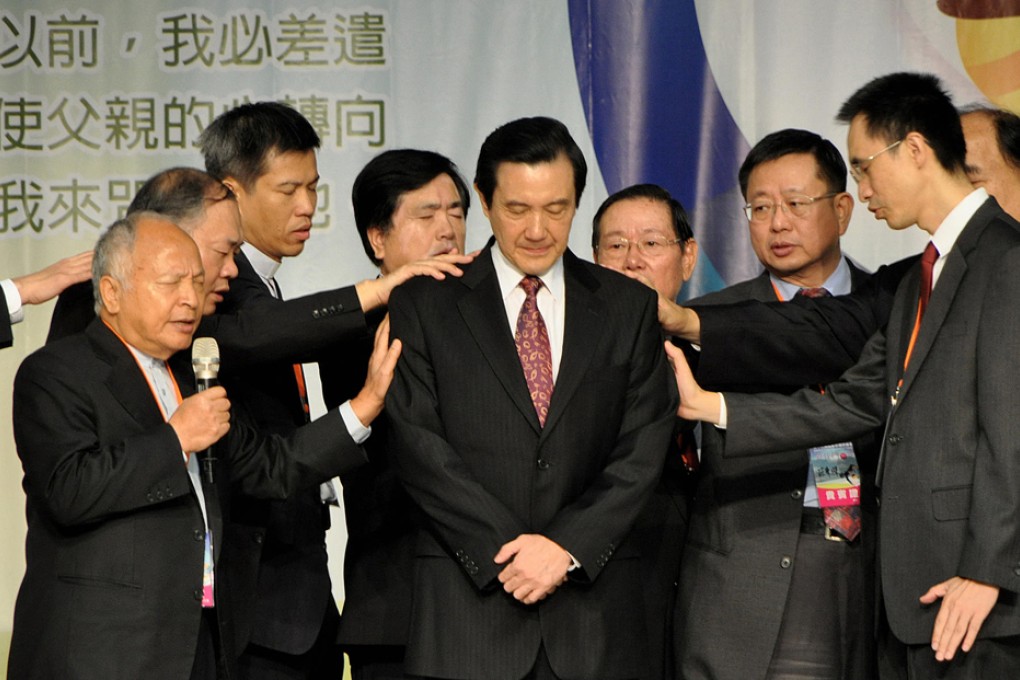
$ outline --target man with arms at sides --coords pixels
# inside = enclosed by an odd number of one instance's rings
[[[652,184],[641,184],[628,187],[609,196],[599,208],[593,220],[592,247],[596,263],[629,275],[649,285],[663,298],[674,300],[693,272],[697,257],[697,248],[685,209],[662,187]],[[677,419],[664,464],[656,484],[627,541],[638,545],[644,570],[644,601],[649,648],[650,678],[672,678],[672,618],[680,567],[680,558],[687,529],[693,472],[697,465],[697,446],[694,433],[686,422]]]
[[[92,256],[92,252],[88,251],[59,261],[37,272],[14,278],[0,280],[0,348],[10,347],[13,343],[12,326],[23,320],[24,314],[23,306],[29,304],[41,304],[57,296],[68,287],[89,279]]]
[[[188,350],[204,304],[203,266],[194,242],[179,228],[154,213],[138,212],[112,225],[98,241],[93,268],[101,315],[84,332],[46,346],[23,361],[14,388],[14,435],[25,472],[23,483],[27,498],[26,571],[16,607],[9,665],[10,678],[233,678],[228,590],[235,585],[220,569],[222,529],[228,498],[234,490],[276,498],[362,463],[365,456],[349,437],[339,414],[330,413],[285,439],[261,437],[242,422],[231,423],[228,400],[222,386],[196,393]],[[211,482],[199,469],[198,456],[216,443]],[[395,365],[396,350],[387,357]]]
[[[727,394],[724,403],[717,393],[697,391],[680,354],[671,350],[684,391],[681,415],[726,425],[726,457],[746,456],[818,441],[837,441],[885,422],[885,434],[876,480],[879,491],[880,668],[883,678],[1011,678],[1020,666],[1020,478],[1020,444],[1015,425],[1020,403],[1016,388],[1020,317],[1014,311],[1020,291],[1020,228],[982,188],[972,189],[964,170],[965,146],[958,116],[935,76],[899,72],[870,81],[843,104],[837,119],[849,123],[848,150],[861,201],[896,230],[916,224],[932,236],[921,262],[907,274],[897,292],[887,329],[874,334],[858,363],[822,393],[804,389],[792,396]]]
[[[403,661],[410,617],[415,528],[411,503],[388,461],[385,414],[372,423],[373,435],[365,443],[371,463],[341,478],[348,535],[344,564],[345,599],[339,627],[339,640],[350,661],[354,680],[404,678]],[[412,263],[447,254],[464,252],[465,221],[470,201],[469,189],[451,160],[430,150],[400,149],[386,151],[372,159],[361,171],[353,184],[352,197],[356,225],[367,255],[385,277]],[[372,346],[370,335],[345,343],[318,363],[325,404],[331,408],[358,392],[364,381]],[[369,326],[376,325],[384,309],[369,315]]]
[[[230,561],[238,582],[244,579],[254,595],[239,604],[238,648],[250,641],[240,660],[242,676],[261,679],[335,677],[342,672],[342,656],[336,643],[337,609],[331,593],[324,539],[329,523],[329,504],[336,501],[336,485],[327,484],[295,495],[282,504],[236,499],[229,532],[238,534],[228,545],[248,547],[247,553]],[[306,119],[289,107],[271,101],[239,106],[217,117],[199,139],[208,172],[228,186],[237,198],[245,241],[237,258],[239,274],[224,297],[219,312],[229,315],[282,307],[280,291],[274,276],[283,258],[300,255],[310,234],[319,178],[316,159],[319,137]],[[235,408],[253,418],[268,433],[287,433],[308,419],[307,396],[299,362],[316,358],[304,356],[285,360],[265,359],[257,365],[245,364],[235,371],[225,364],[221,379],[235,397]],[[425,274],[438,277],[458,273],[456,264],[469,258],[448,255],[422,263],[416,263],[388,277],[365,281],[333,293],[333,302],[311,312],[313,317],[353,316],[364,329],[364,312],[386,303],[391,289],[410,276]],[[352,417],[347,422],[353,436],[361,442],[369,435],[368,422]],[[319,340],[337,340],[323,324]],[[300,342],[304,347],[317,344],[312,336]]]
[[[734,458],[725,456],[726,439],[715,427],[702,429],[701,465],[681,571],[676,613],[677,676],[690,680],[705,678],[816,678],[820,680],[872,680],[877,672],[873,635],[874,549],[874,470],[878,455],[874,433],[834,450],[816,446],[809,451],[774,449],[766,455]],[[752,245],[765,270],[760,276],[698,299],[696,305],[724,304],[743,300],[786,301],[798,295],[845,295],[868,277],[841,254],[840,241],[852,217],[853,197],[846,192],[847,168],[834,144],[809,131],[788,129],[769,134],[753,147],[738,172]],[[822,508],[827,491],[815,483],[830,481],[830,468],[851,469],[865,470],[863,487],[842,490],[853,495],[853,506]],[[839,516],[848,518],[844,527],[838,524]],[[771,389],[784,391],[784,381]]]
[[[911,257],[881,268],[868,281],[848,296],[822,299],[799,298],[793,305],[762,304],[758,302],[690,309],[660,297],[660,319],[668,331],[703,347],[697,369],[698,379],[703,385],[742,391],[746,386],[768,384],[771,375],[791,386],[830,381],[855,362],[869,335],[886,324],[897,285],[917,257]],[[961,121],[967,148],[966,164],[969,178],[975,187],[984,187],[1013,219],[1020,219],[1020,117],[1008,111],[972,105],[961,110]],[[746,339],[740,343],[731,342],[735,334]]]
[[[488,136],[480,150],[475,185],[495,237],[460,279],[409,281],[389,301],[393,332],[403,343],[403,355],[385,405],[390,418],[391,459],[406,490],[425,515],[416,546],[413,608],[405,666],[410,675],[445,678],[636,678],[646,673],[638,550],[625,539],[659,475],[674,419],[675,391],[665,367],[652,290],[616,273],[580,260],[567,250],[569,231],[586,178],[585,159],[563,124],[548,118],[525,118],[506,123]]]

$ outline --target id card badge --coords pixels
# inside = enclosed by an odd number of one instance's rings
[[[808,449],[820,507],[856,506],[860,504],[860,470],[852,443],[847,442]]]

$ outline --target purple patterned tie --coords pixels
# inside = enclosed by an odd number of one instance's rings
[[[533,403],[541,425],[544,427],[553,390],[552,357],[547,329],[537,305],[537,292],[543,285],[541,279],[535,276],[526,276],[519,284],[525,291],[526,297],[518,316],[515,339],[518,354]]]

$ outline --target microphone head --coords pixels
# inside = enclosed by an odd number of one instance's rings
[[[210,337],[201,337],[194,340],[192,348],[192,362],[196,379],[216,380],[220,365],[220,355],[217,341]]]

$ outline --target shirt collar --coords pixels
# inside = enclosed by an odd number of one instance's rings
[[[982,187],[974,190],[952,209],[935,231],[931,238],[939,253],[940,259],[949,253],[968,222],[989,197],[986,190]]]
[[[845,257],[840,257],[837,266],[820,287],[826,288],[832,296],[844,295],[850,293],[852,288],[852,280],[850,268]],[[787,282],[770,273],[770,280],[782,296],[783,300],[789,300],[800,290],[801,286]]]
[[[510,262],[500,249],[498,243],[494,243],[490,250],[494,268],[496,273],[502,298],[505,300],[518,288],[521,281],[526,275]],[[564,278],[562,256],[554,262],[550,269],[539,277],[543,284],[555,300],[564,300]]]
[[[274,260],[260,251],[254,246],[246,242],[242,244],[241,249],[256,272],[261,277],[266,280],[272,279],[279,268],[281,263]]]

